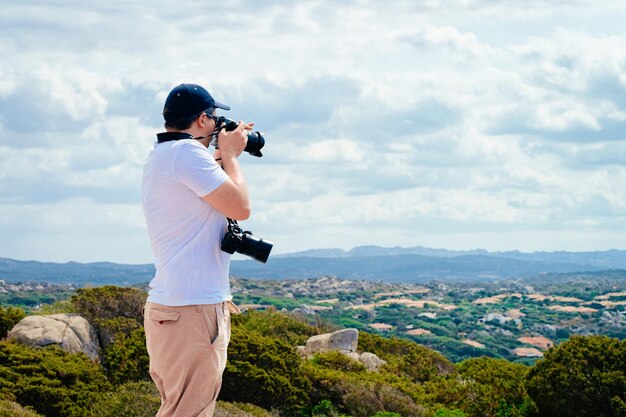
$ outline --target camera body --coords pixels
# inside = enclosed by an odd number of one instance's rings
[[[273,242],[257,238],[249,231],[243,231],[239,226],[235,220],[228,219],[228,230],[221,243],[220,247],[222,251],[232,254],[235,252],[248,256],[262,263],[266,263],[273,246]]]
[[[247,138],[247,144],[244,150],[246,152],[253,156],[259,157],[263,156],[260,150],[265,144],[265,140],[261,132],[256,131],[248,133]],[[227,131],[232,131],[236,129],[238,125],[237,121],[221,116],[217,119],[217,126],[219,126]]]

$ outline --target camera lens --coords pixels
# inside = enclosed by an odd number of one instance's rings
[[[248,133],[247,138],[247,144],[244,150],[246,152],[253,156],[259,157],[263,156],[260,150],[265,146],[265,140],[261,133],[257,131]],[[221,116],[218,120],[218,125],[222,125],[223,128],[227,131],[232,131],[236,129],[238,125],[237,121]]]
[[[273,246],[273,242],[262,239],[257,238],[252,235],[248,233],[244,233],[242,241],[237,251],[239,253],[250,257],[262,263],[266,263]]]
[[[265,144],[265,140],[261,133],[257,131],[247,134],[248,141],[247,139],[247,144],[244,151],[249,153],[253,156],[261,157],[263,155],[260,151]]]

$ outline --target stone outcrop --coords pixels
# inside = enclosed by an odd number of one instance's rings
[[[38,347],[56,344],[65,350],[72,353],[84,352],[92,360],[97,361],[99,357],[99,344],[97,334],[95,330],[87,320],[80,316],[68,314],[54,314],[56,315],[38,316],[29,316],[20,321],[9,333],[8,337],[30,346]]]
[[[299,346],[295,349],[303,359],[311,359],[315,354],[333,351],[338,351],[352,359],[361,362],[367,370],[376,371],[386,362],[373,353],[367,352],[357,353],[358,339],[358,329],[344,329],[332,333],[322,334],[310,337],[307,341],[305,346]]]
[[[358,329],[344,329],[336,332],[313,336],[308,339],[306,343],[306,350],[307,354],[311,355],[315,353],[319,353],[336,350],[346,353],[356,351],[358,343]]]
[[[368,352],[364,352],[360,355],[359,359],[363,364],[367,370],[373,371],[377,371],[382,365],[386,364],[386,361],[382,360],[376,355],[372,353]]]

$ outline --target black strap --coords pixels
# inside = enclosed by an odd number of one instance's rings
[[[159,133],[155,136],[157,136],[157,142],[160,143],[184,139],[194,139],[193,135],[189,134],[190,133],[176,132],[162,132],[164,133]]]

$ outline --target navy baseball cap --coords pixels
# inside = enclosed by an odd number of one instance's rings
[[[206,89],[196,84],[181,84],[173,89],[169,94],[164,104],[163,115],[165,121],[172,121],[182,119],[196,115],[210,108],[219,108],[225,110],[231,110],[229,106],[215,101]]]

